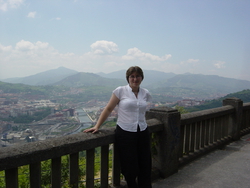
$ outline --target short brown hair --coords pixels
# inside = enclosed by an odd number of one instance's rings
[[[143,72],[141,68],[137,66],[132,66],[127,70],[126,74],[126,78],[128,83],[129,83],[129,76],[135,72],[142,76],[142,81],[144,78]]]

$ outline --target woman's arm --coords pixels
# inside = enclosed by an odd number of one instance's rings
[[[95,126],[91,128],[85,130],[82,132],[90,132],[94,133],[98,131],[100,127],[110,114],[118,103],[119,103],[119,100],[113,93],[107,105],[103,111],[102,112]]]

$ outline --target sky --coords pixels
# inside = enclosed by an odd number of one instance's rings
[[[155,70],[169,73],[182,74],[186,73],[210,75],[216,75],[250,81],[250,0],[145,0],[36,0],[0,0],[0,79],[30,76],[45,71],[57,68],[61,66],[81,72],[97,73],[101,72],[108,73],[120,70],[125,70],[132,66],[139,66],[144,70]]]

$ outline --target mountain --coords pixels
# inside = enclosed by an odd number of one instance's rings
[[[53,84],[54,85],[60,85],[68,87],[81,87],[86,86],[84,87],[95,86],[104,86],[108,87],[109,86],[114,88],[121,85],[125,85],[126,83],[126,81],[125,80],[117,79],[105,78],[95,74],[91,73],[89,73],[79,72],[79,73],[69,76],[65,78],[60,81]]]
[[[180,74],[168,79],[162,80],[161,82],[155,83],[149,86],[148,87],[155,90],[169,90],[170,88],[174,88],[194,90],[195,92],[207,94],[207,96],[213,94],[225,95],[234,92],[236,92],[250,88],[250,81],[234,79],[232,78],[227,78],[214,75],[189,74]]]
[[[33,75],[21,78],[11,78],[3,80],[2,80],[3,82],[14,83],[20,83],[28,85],[49,85],[59,81],[71,75],[78,73],[77,71],[73,70],[63,67],[58,67],[60,68],[50,70]]]
[[[162,81],[163,80],[171,78],[177,75],[173,73],[167,73],[159,71],[151,70],[143,70],[144,75],[144,79],[142,83],[143,88],[144,87],[148,87],[146,86],[157,83]],[[121,79],[126,80],[126,70],[119,70],[121,71],[117,71],[109,73],[96,73],[99,75],[103,77],[110,78]]]
[[[125,79],[126,77],[126,70],[121,70],[117,71],[109,73],[104,73],[102,72],[96,74],[102,77],[109,78],[121,79]]]
[[[231,93],[223,97],[209,101],[207,101],[203,104],[198,106],[190,107],[187,108],[188,111],[191,112],[203,110],[208,109],[214,108],[221,107],[224,99],[229,98],[235,97],[240,99],[244,102],[242,103],[246,103],[250,102],[250,89],[245,90],[234,93]]]
[[[222,77],[214,75],[190,74],[191,73],[181,74],[167,73],[159,71],[149,70],[144,70],[144,79],[141,86],[147,88],[152,94],[159,95],[169,98],[174,97],[185,98],[208,99],[212,99],[224,96],[230,93],[238,92],[246,89],[250,89],[250,81]],[[16,78],[4,80],[4,82],[16,83],[20,83],[28,85],[33,85],[37,86],[42,85],[58,85],[70,87],[104,86],[110,89],[120,85],[127,85],[126,76],[126,70],[121,70],[106,74],[104,73],[97,73],[99,74],[79,72],[63,67],[58,67],[60,68],[43,72],[30,76],[22,78]]]

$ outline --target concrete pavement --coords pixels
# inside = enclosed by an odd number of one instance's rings
[[[153,188],[250,188],[250,134],[244,136],[238,141],[232,143],[228,145],[222,150],[217,150],[196,160],[180,169],[177,173],[165,179],[159,180],[153,183]]]

